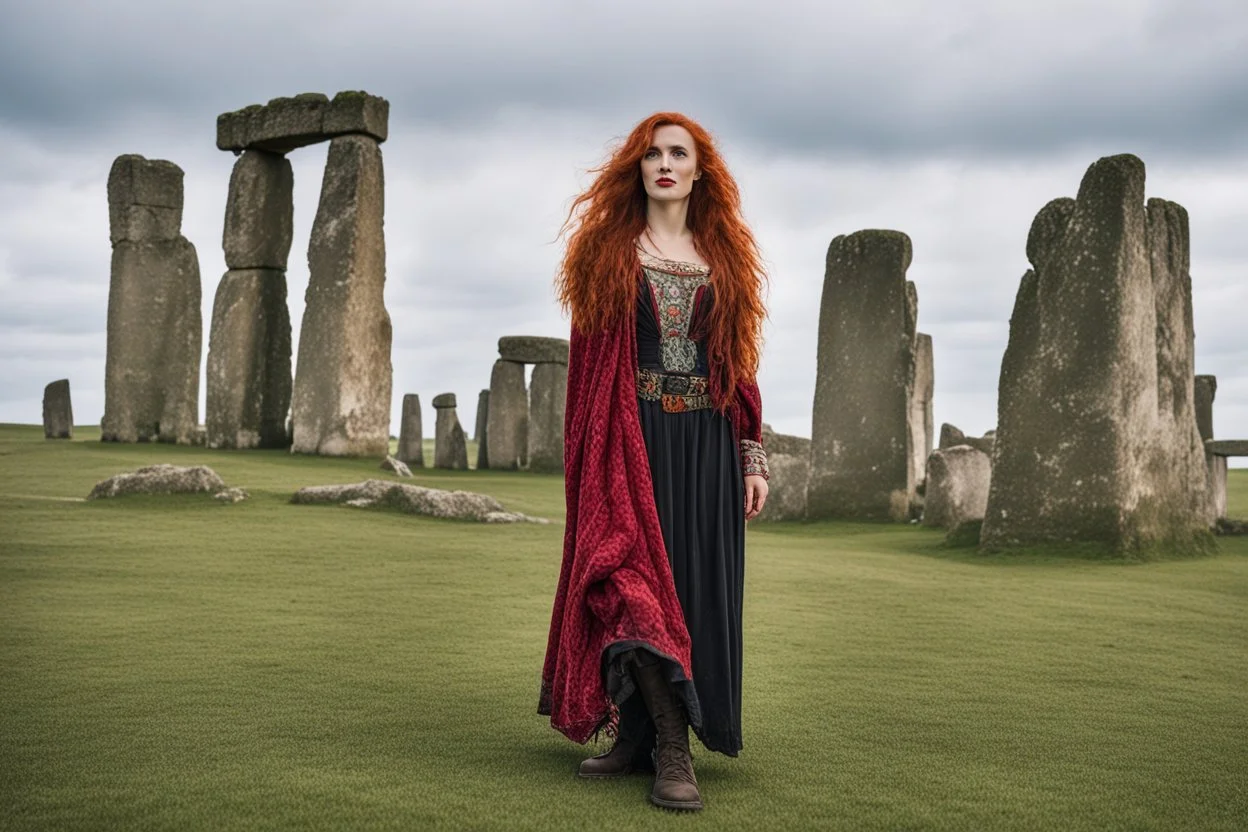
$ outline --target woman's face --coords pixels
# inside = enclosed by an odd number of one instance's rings
[[[685,199],[690,195],[693,183],[702,173],[698,170],[694,140],[688,130],[678,125],[659,126],[654,132],[651,145],[643,156],[640,164],[642,180],[648,197],[655,200],[670,201]]]

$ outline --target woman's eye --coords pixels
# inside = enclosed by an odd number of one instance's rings
[[[685,151],[681,150],[675,150],[674,152],[673,150],[673,155],[678,156],[682,156],[682,157],[686,155]]]

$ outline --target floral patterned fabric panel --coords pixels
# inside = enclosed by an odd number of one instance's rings
[[[689,336],[694,307],[694,302],[698,289],[709,284],[709,269],[697,264],[661,259],[646,255],[642,257],[643,270],[655,301],[660,331],[660,356],[662,365],[667,372],[689,373],[695,369],[697,361],[697,345]]]

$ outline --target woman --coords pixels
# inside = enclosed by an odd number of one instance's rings
[[[611,751],[582,762],[580,776],[608,778],[655,765],[653,803],[672,809],[702,809],[689,753],[687,725],[708,749],[736,757],[741,747],[741,628],[745,521],[759,514],[767,495],[767,465],[761,442],[761,402],[755,379],[764,309],[761,298],[764,277],[757,245],[740,214],[739,191],[705,129],[681,114],[657,113],[639,124],[601,168],[593,184],[573,202],[566,228],[574,225],[556,287],[572,321],[565,433],[566,527],[562,568],[555,599],[538,711],[557,729],[582,744],[601,728],[616,739]]]

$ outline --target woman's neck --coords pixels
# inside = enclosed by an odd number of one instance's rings
[[[688,209],[688,199],[683,199],[676,201],[661,201],[650,199],[647,203],[647,224],[649,232],[658,242],[688,240],[693,236],[686,224]]]

